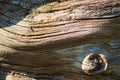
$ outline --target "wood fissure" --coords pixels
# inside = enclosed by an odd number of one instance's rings
[[[30,1],[22,0],[7,0],[9,1],[0,0],[0,75],[0,79],[7,80],[90,80],[88,79],[95,80],[119,80],[120,76],[120,0],[103,0],[99,1],[91,0],[59,0],[61,1],[55,0],[28,0]],[[82,66],[83,65],[91,69],[88,58],[88,64],[84,65],[82,61],[83,61],[86,56],[91,54],[94,54],[99,55],[99,54],[107,56],[108,60],[107,65],[107,69],[101,71],[103,72],[96,74],[88,74],[84,73]],[[104,66],[103,62],[99,61],[100,65]],[[95,58],[93,61],[98,65]],[[91,62],[92,64],[92,59]]]

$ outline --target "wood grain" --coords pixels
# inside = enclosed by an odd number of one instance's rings
[[[51,1],[45,2],[44,0],[44,6],[41,1],[39,5],[36,9],[33,10],[35,3],[27,2],[24,0],[21,2],[18,0],[19,4],[10,2],[11,3],[0,3],[0,63],[1,69],[6,69],[6,72],[0,70],[2,74],[6,76],[7,74],[13,70],[16,71],[29,72],[25,74],[29,77],[29,73],[36,74],[38,79],[42,75],[46,75],[50,77],[48,80],[54,79],[67,80],[67,78],[70,80],[90,80],[88,79],[95,80],[118,80],[120,76],[120,61],[119,63],[120,57],[120,4],[120,0],[103,0],[99,1],[91,0],[70,0],[61,2],[57,1]],[[83,72],[81,68],[81,63],[85,56],[91,53],[101,53],[107,55],[109,59],[109,66],[108,70],[101,74],[95,75],[88,75]],[[30,78],[26,78],[24,79],[31,80]],[[27,6],[23,5],[23,1]]]

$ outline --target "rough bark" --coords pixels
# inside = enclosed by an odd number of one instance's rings
[[[40,0],[32,0],[28,1],[24,0],[16,2],[12,0],[6,2],[5,0],[0,0],[0,68],[0,78],[4,80],[58,80],[56,79],[65,80],[118,80],[120,76],[120,0],[99,0],[101,1],[93,0],[52,0],[47,0],[49,1],[44,0],[38,1]],[[84,73],[81,67],[82,66],[82,62],[85,57],[91,53],[102,54],[106,55],[108,58],[108,69],[102,73],[98,74],[91,75]]]

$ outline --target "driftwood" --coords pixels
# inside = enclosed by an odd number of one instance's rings
[[[0,0],[0,80],[119,80],[120,76],[120,0],[27,0],[29,1],[23,0]],[[92,54],[92,58],[90,61],[89,58]],[[87,65],[83,63],[87,61]],[[96,65],[91,65],[94,63]]]

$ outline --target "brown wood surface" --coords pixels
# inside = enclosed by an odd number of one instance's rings
[[[16,2],[12,0],[6,2],[2,0],[0,2],[0,68],[0,75],[1,79],[6,80],[40,80],[44,78],[43,80],[87,80],[119,80],[120,76],[120,0],[64,0],[49,0],[46,2],[43,0],[37,2],[37,0],[32,0],[28,1],[24,0]],[[82,62],[85,56],[89,55],[91,53],[101,53],[107,56],[109,61],[108,69],[104,72],[100,74],[91,75],[84,73],[81,68]]]

